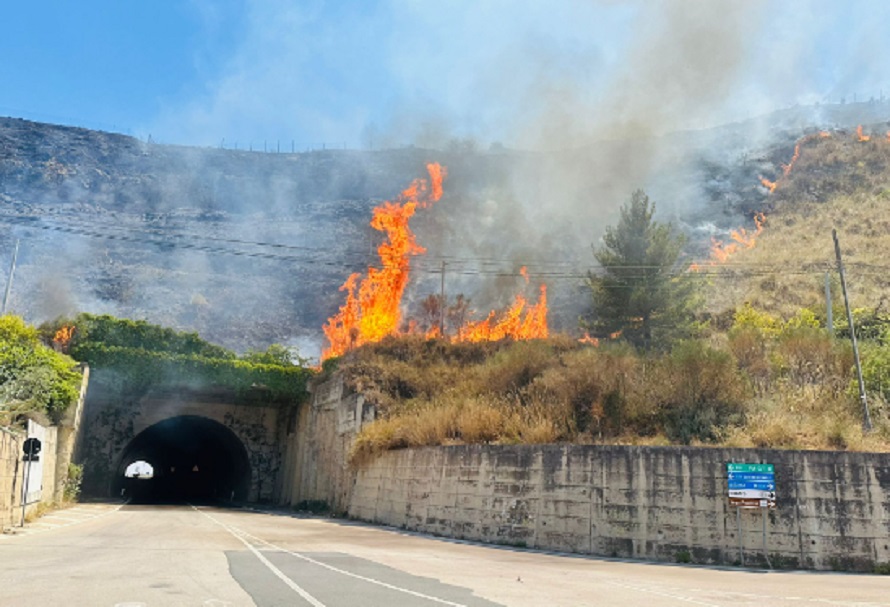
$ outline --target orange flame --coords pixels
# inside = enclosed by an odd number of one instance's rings
[[[64,325],[58,329],[53,338],[53,344],[62,352],[67,353],[72,338],[75,330],[75,325]]]
[[[589,332],[585,332],[584,336],[578,339],[578,343],[593,345],[591,346],[598,347],[600,342],[598,338],[590,336]]]
[[[796,143],[792,157],[788,164],[782,164],[783,176],[787,177],[791,171],[795,162],[799,159],[801,145],[803,141],[800,141]],[[774,189],[775,185],[774,183],[773,187]]]
[[[431,180],[417,179],[404,191],[396,202],[387,201],[374,209],[371,224],[373,228],[386,234],[387,238],[377,249],[382,268],[369,268],[366,277],[358,284],[359,274],[352,274],[340,289],[346,292],[346,301],[335,316],[322,327],[330,345],[322,354],[322,360],[339,355],[364,343],[376,341],[387,335],[397,332],[401,320],[400,309],[401,298],[409,278],[409,257],[426,252],[417,242],[408,224],[418,206],[425,207],[438,200],[442,194],[442,181],[446,175],[446,169],[435,162],[426,166]]]
[[[742,228],[730,232],[731,243],[725,243],[712,238],[711,257],[712,261],[721,263],[726,262],[729,258],[740,250],[753,248],[756,244],[756,239],[763,231],[766,216],[762,213],[756,213],[753,218],[756,228],[753,233],[749,233],[746,229]]]
[[[863,134],[863,129],[862,125],[859,125],[856,130],[858,142],[865,142],[870,141],[871,137]]]
[[[460,341],[478,342],[483,341],[495,341],[508,338],[520,340],[546,338],[549,333],[547,322],[547,306],[546,285],[541,284],[538,302],[526,309],[528,302],[521,294],[516,296],[513,305],[504,312],[499,319],[495,320],[497,314],[492,310],[486,319],[481,321],[470,321],[459,331]]]
[[[799,139],[796,143],[792,157],[787,164],[782,164],[782,177],[788,177],[800,156],[802,145],[813,139],[820,138],[826,138],[831,137],[831,133],[827,131],[821,131],[818,133],[807,135]],[[761,176],[759,181],[768,189],[769,193],[773,193],[777,187],[778,183],[767,179]]]
[[[397,202],[386,202],[374,209],[371,226],[387,235],[387,240],[378,247],[381,268],[369,267],[365,278],[356,273],[349,276],[340,290],[346,291],[346,300],[337,313],[322,328],[330,345],[322,353],[322,360],[341,355],[351,349],[401,332],[401,299],[409,279],[410,257],[424,253],[425,249],[418,244],[408,222],[418,207],[424,208],[441,198],[443,193],[442,182],[447,173],[445,168],[434,162],[426,166],[431,180],[417,179],[400,196]],[[544,338],[548,336],[546,286],[541,284],[539,300],[531,306],[523,295],[517,295],[513,304],[496,320],[497,313],[493,310],[484,321],[468,321],[450,341],[473,341]],[[424,334],[429,338],[443,338],[440,326],[433,326]],[[411,334],[418,331],[417,322],[409,320],[406,331]],[[523,266],[520,271],[527,284],[529,280],[527,268]]]

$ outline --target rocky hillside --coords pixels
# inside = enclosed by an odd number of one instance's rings
[[[758,177],[773,176],[800,136],[839,117],[804,119],[774,116],[774,124],[759,123],[639,140],[601,142],[581,150],[541,153],[467,147],[443,151],[412,148],[382,151],[333,150],[286,154],[159,145],[120,135],[8,118],[0,119],[0,260],[6,268],[18,239],[21,249],[9,308],[35,322],[81,311],[113,314],[198,332],[208,340],[241,351],[275,342],[298,346],[307,354],[318,353],[321,326],[342,302],[339,287],[350,273],[367,269],[381,238],[368,225],[372,207],[397,195],[434,160],[448,167],[444,198],[411,221],[427,254],[415,260],[407,307],[440,289],[441,262],[445,260],[447,292],[466,294],[481,312],[506,304],[523,285],[518,266],[528,264],[532,282],[548,283],[553,329],[572,331],[587,302],[581,284],[593,260],[589,250],[633,189],[644,186],[658,203],[659,213],[690,234],[690,255],[705,256],[712,236],[723,237],[772,203]],[[845,121],[890,112],[887,104],[861,104],[860,113],[841,116]]]

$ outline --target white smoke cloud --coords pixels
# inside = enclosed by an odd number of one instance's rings
[[[687,0],[565,1],[544,3],[531,0],[452,1],[446,4],[404,0],[339,4],[286,0],[245,0],[238,33],[227,57],[218,58],[219,66],[206,70],[201,92],[183,101],[171,101],[149,130],[169,141],[227,145],[295,140],[300,143],[337,142],[358,145],[363,133],[377,132],[378,143],[403,144],[413,140],[460,136],[527,146],[571,145],[605,135],[617,125],[644,133],[707,126],[798,103],[879,95],[890,69],[883,60],[890,7],[876,0],[842,3],[820,0],[774,3],[755,0],[692,2]],[[220,28],[219,9],[195,0],[210,31]]]
[[[666,135],[677,131],[702,129],[801,104],[864,100],[890,90],[890,64],[884,61],[890,7],[879,1],[793,0],[781,3],[762,0],[559,0],[452,0],[445,4],[416,0],[334,3],[317,0],[245,0],[241,26],[228,55],[207,72],[199,93],[180,101],[172,100],[150,128],[162,141],[246,147],[296,143],[297,151],[323,143],[380,148],[407,145],[444,149],[457,137],[485,150],[492,141],[514,148],[552,152],[517,162],[517,170],[494,189],[432,208],[429,230],[416,229],[431,256],[459,255],[484,260],[509,258],[546,265],[575,258],[590,263],[589,248],[635,188],[646,187],[669,216],[714,203],[697,186],[681,183],[688,149]],[[724,154],[742,154],[722,140],[712,147]],[[490,287],[476,282],[465,287],[475,295]],[[208,28],[218,27],[219,14],[208,12]]]

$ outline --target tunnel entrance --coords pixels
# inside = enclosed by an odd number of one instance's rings
[[[227,500],[243,501],[247,499],[251,473],[247,453],[242,443],[232,431],[218,422],[198,416],[180,416],[162,421],[144,430],[133,439],[124,451],[116,470],[112,489],[115,495],[122,495],[136,502],[208,501]],[[150,478],[125,476],[126,468],[140,460],[148,463],[154,471]]]

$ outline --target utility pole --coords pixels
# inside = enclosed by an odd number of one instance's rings
[[[443,339],[445,336],[445,315],[446,311],[445,296],[445,274],[446,262],[443,260],[441,264],[441,276],[440,299],[440,335]]]
[[[845,277],[838,237],[835,228],[832,232],[842,290],[854,354],[854,358],[858,382],[860,400],[863,410],[863,430],[867,432],[872,431],[872,426],[867,401],[858,348],[855,332],[854,323],[847,292]]]
[[[14,251],[9,272],[5,293],[2,304],[2,309],[0,309],[0,315],[5,315],[7,311],[9,298],[10,298],[11,291],[19,246],[20,241],[17,238],[15,245]]]

